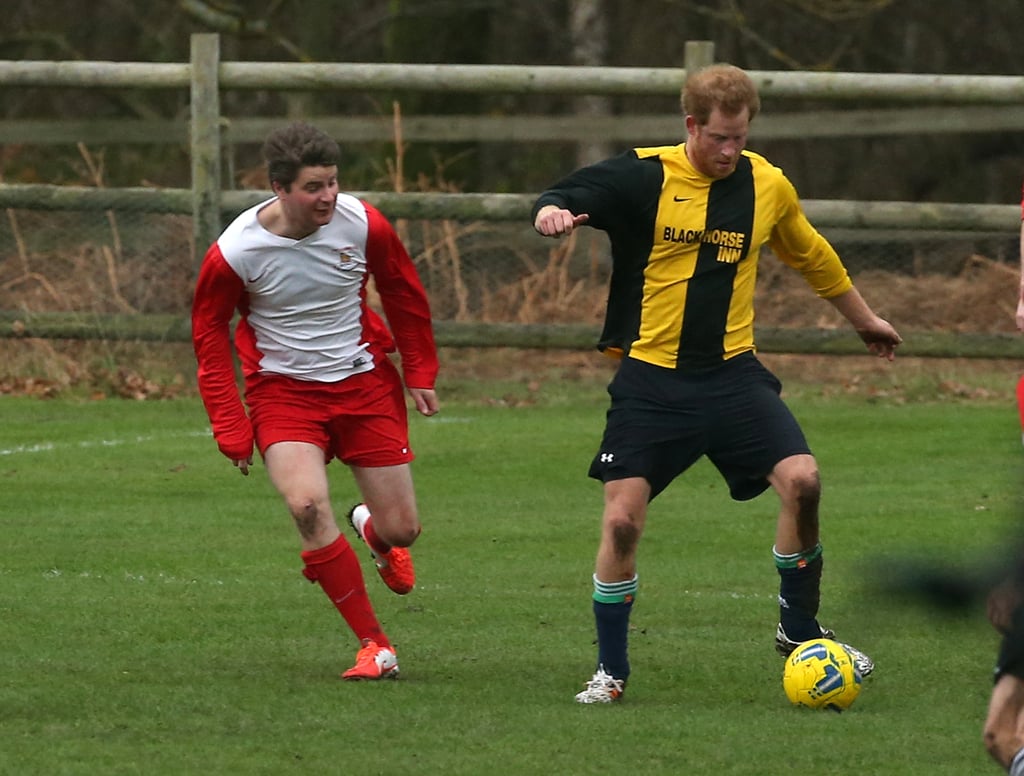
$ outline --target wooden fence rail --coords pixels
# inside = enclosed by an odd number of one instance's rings
[[[683,120],[679,113],[605,115],[601,116],[520,114],[510,115],[402,115],[401,138],[404,143],[553,143],[614,142],[629,143],[678,142],[684,133]],[[958,110],[947,107],[823,110],[759,115],[749,134],[753,141],[834,139],[838,138],[891,137],[905,135],[981,134],[1024,130],[1024,105],[985,105]],[[65,145],[189,145],[190,124],[185,119],[69,119],[58,122],[34,119],[19,119],[0,121],[0,144]],[[392,115],[317,115],[317,126],[348,144],[388,142],[393,139],[395,123]],[[281,123],[280,117],[222,117],[221,126],[225,145],[258,144]]]
[[[803,200],[804,210],[816,226],[837,228],[1000,233],[1011,235],[1019,229],[1021,208],[1017,205],[821,200]],[[51,211],[112,211],[187,214],[192,213],[192,191],[188,189],[121,188],[114,189],[38,184],[0,184],[0,208]],[[528,222],[530,209],[535,198],[533,194],[466,193],[364,191],[354,193],[387,212],[389,217],[432,220]],[[227,219],[272,195],[268,190],[232,190],[221,192],[221,218]]]
[[[82,340],[102,339],[165,343],[190,341],[190,321],[185,316],[166,314],[136,315],[56,312],[26,312],[0,311],[0,337]],[[581,324],[530,324],[434,321],[437,344],[446,347],[496,347],[592,350],[599,334],[597,327]],[[1024,339],[1018,335],[935,332],[902,332],[905,338],[899,354],[914,357],[1017,359],[1024,358]],[[764,353],[863,355],[866,351],[860,340],[847,329],[829,330],[758,327],[758,349]]]
[[[567,66],[258,62],[220,62],[217,75],[220,89],[296,91],[338,90],[360,92],[387,91],[599,95],[678,95],[687,68],[597,67]],[[763,97],[837,102],[876,101],[946,104],[992,104],[1019,105],[1024,103],[1024,75],[951,75],[830,72],[749,71]],[[5,87],[55,88],[189,89],[192,81],[192,64],[88,61],[0,61],[0,83]],[[218,36],[199,34],[193,38]]]

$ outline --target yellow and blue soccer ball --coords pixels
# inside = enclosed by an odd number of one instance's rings
[[[815,639],[800,644],[787,658],[783,675],[783,687],[788,698],[792,704],[815,709],[828,709],[838,712],[848,709],[858,697],[861,689],[861,678],[855,669],[853,662],[846,650],[840,643],[829,639]]]

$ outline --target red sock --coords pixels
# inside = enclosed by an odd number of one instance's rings
[[[376,642],[379,646],[390,647],[390,642],[380,625],[366,591],[364,579],[358,560],[346,538],[342,534],[333,543],[322,548],[302,552],[301,557],[305,564],[303,573],[308,580],[318,582],[361,643],[368,639]]]
[[[386,543],[377,535],[373,526],[372,515],[366,522],[363,527],[363,537],[367,545],[378,555],[385,555],[392,549],[392,545]]]

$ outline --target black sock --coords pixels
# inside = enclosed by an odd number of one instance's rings
[[[780,577],[779,602],[780,606],[780,622],[787,637],[794,641],[803,641],[820,638],[821,630],[816,618],[820,602],[820,583],[823,565],[819,544],[815,557],[808,562],[782,566],[777,563]]]
[[[630,671],[628,656],[628,638],[629,620],[633,602],[631,596],[627,601],[616,603],[603,603],[595,600],[593,604],[598,642],[598,663],[609,674],[617,679],[624,680],[628,678]]]

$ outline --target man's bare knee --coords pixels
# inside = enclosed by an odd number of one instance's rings
[[[820,501],[821,491],[820,477],[818,471],[798,475],[792,479],[791,486],[791,491],[796,502],[801,510],[817,508]]]
[[[316,534],[319,523],[319,510],[314,499],[306,497],[294,499],[290,498],[286,499],[287,506],[301,536],[309,538]]]
[[[640,536],[640,529],[635,520],[629,514],[609,520],[609,530],[612,540],[612,544],[616,557],[623,559],[631,557],[635,552]]]
[[[371,510],[373,521],[374,530],[379,538],[391,546],[408,547],[412,545],[421,533],[422,528],[415,505],[395,506],[387,505],[383,506],[377,505],[376,509]]]
[[[416,540],[422,531],[421,527],[418,522],[414,525],[400,525],[392,533],[390,537],[390,545],[400,547],[410,547]]]

